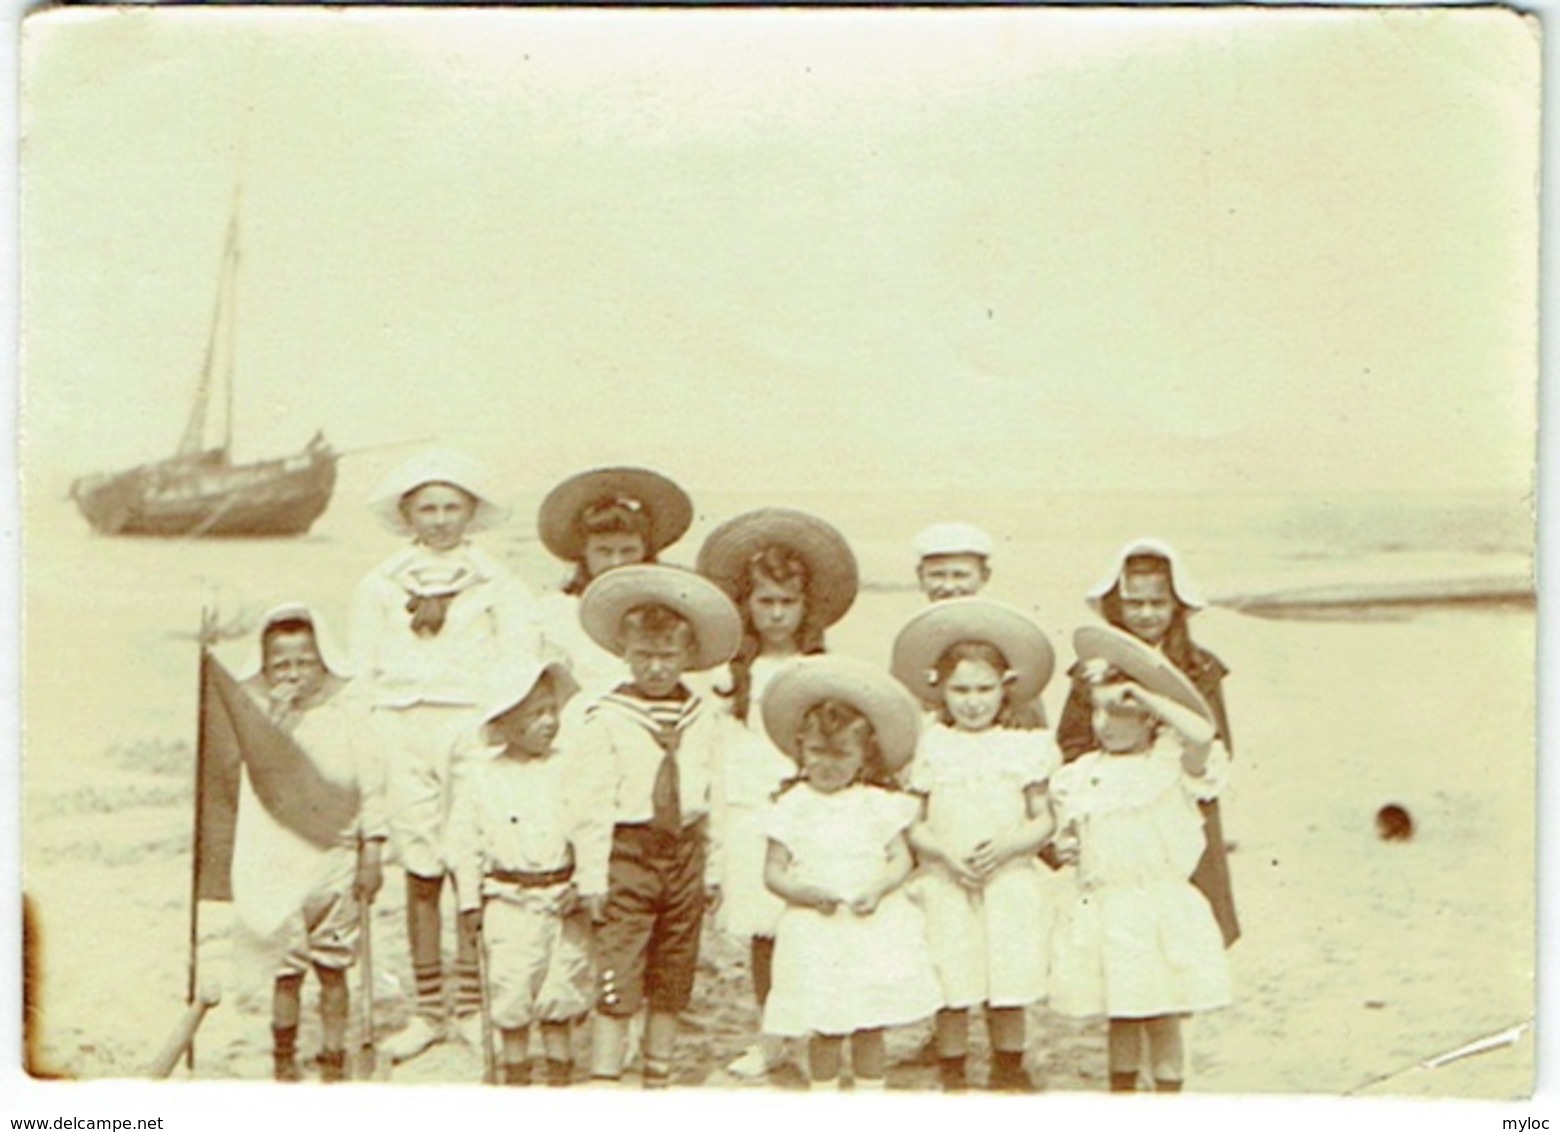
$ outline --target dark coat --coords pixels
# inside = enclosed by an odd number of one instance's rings
[[[1227,947],[1239,938],[1240,930],[1234,904],[1218,800],[1198,803],[1205,821],[1206,847],[1191,880],[1209,901]],[[1056,732],[1056,739],[1065,760],[1069,762],[1098,747],[1093,731],[1091,689],[1080,678],[1077,665],[1070,672],[1072,686]],[[1179,666],[1208,702],[1213,712],[1217,735],[1232,755],[1234,751],[1222,691],[1222,680],[1229,670],[1211,653],[1192,644],[1188,663]]]

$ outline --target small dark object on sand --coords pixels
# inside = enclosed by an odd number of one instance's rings
[[[1388,804],[1379,809],[1376,816],[1376,824],[1378,835],[1383,841],[1406,841],[1412,838],[1414,831],[1413,819],[1406,809],[1396,804]]]

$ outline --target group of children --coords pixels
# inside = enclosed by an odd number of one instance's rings
[[[356,697],[325,663],[311,614],[294,606],[262,627],[262,669],[250,688],[313,759],[318,750],[298,721],[352,699],[367,707],[354,758],[332,764],[360,790],[362,808],[291,921],[294,947],[274,986],[276,1076],[296,1080],[297,987],[305,969],[319,972],[324,1030],[321,1077],[340,1080],[347,989],[361,911],[380,888],[381,842],[404,871],[416,1011],[383,1051],[403,1061],[456,1033],[487,1048],[504,1083],[532,1082],[531,1028],[539,1029],[548,1085],[572,1082],[571,1027],[591,1015],[590,1078],[616,1081],[636,1051],[646,1087],[670,1082],[678,1018],[691,999],[704,920],[747,942],[762,1032],[730,1071],[754,1078],[776,1067],[802,1038],[812,1087],[838,1087],[847,1053],[855,1090],[883,1087],[885,1029],[935,1017],[934,1049],[943,1088],[965,1088],[971,1011],[983,1011],[991,1043],[990,1089],[1028,1092],[1026,1007],[1044,1001],[1065,1014],[1108,1017],[1111,1089],[1133,1090],[1146,1069],[1157,1090],[1178,1090],[1184,1071],[1180,1017],[1230,1001],[1225,949],[1237,933],[1216,803],[1230,765],[1219,661],[1190,642],[1185,621],[1199,606],[1168,546],[1135,542],[1090,600],[1107,624],[1077,631],[1071,695],[1053,738],[1039,700],[1056,662],[1048,638],[1023,612],[978,596],[992,572],[990,538],[963,523],[934,526],[917,539],[919,581],[931,604],[900,630],[888,668],[824,653],[824,633],[852,607],[859,579],[851,548],[829,523],[794,510],[754,510],[713,530],[690,571],[655,563],[692,523],[692,504],[671,480],[643,469],[606,469],[575,476],[546,496],[538,522],[544,545],[575,567],[564,592],[539,601],[468,537],[503,516],[477,466],[439,451],[405,465],[375,494],[374,507],[410,544],[367,575],[352,606]],[[459,906],[452,986],[443,975],[440,906],[446,876]]]

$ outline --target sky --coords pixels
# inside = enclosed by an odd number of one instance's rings
[[[1108,488],[1212,491],[1527,490],[1533,475],[1537,341],[1538,44],[1531,26],[1507,11],[932,10],[713,12],[260,9],[55,10],[28,19],[22,37],[23,459],[31,488],[54,496],[72,475],[169,455],[178,439],[205,349],[223,237],[236,200],[243,238],[235,333],[237,457],[262,457],[298,448],[318,427],[343,448],[431,436],[544,484],[590,464],[640,462],[673,469],[690,486]]]

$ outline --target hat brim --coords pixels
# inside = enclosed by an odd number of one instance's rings
[[[694,671],[710,669],[726,662],[736,653],[742,638],[742,622],[737,610],[725,593],[711,581],[689,570],[659,565],[641,565],[616,568],[593,581],[582,596],[579,611],[581,625],[594,642],[622,657],[621,623],[624,615],[639,606],[658,605],[668,608],[690,622],[696,639],[695,657],[687,668]]]
[[[566,561],[580,561],[584,553],[584,536],[578,520],[587,509],[616,498],[632,499],[642,507],[648,518],[650,543],[646,553],[657,553],[676,542],[692,526],[693,505],[686,492],[664,475],[642,468],[618,467],[592,470],[575,475],[558,485],[544,499],[538,512],[538,531],[542,542],[553,555]]]
[[[448,484],[470,495],[476,502],[473,516],[466,529],[471,534],[496,527],[507,519],[509,510],[497,502],[486,472],[473,460],[460,454],[443,450],[434,450],[420,454],[398,467],[377,485],[369,497],[368,506],[387,528],[398,535],[410,535],[414,533],[401,508],[401,501],[410,492],[431,484]]]
[[[894,642],[891,671],[912,693],[928,704],[938,704],[943,692],[932,680],[936,664],[951,645],[967,641],[987,642],[1001,651],[1015,675],[1011,686],[1011,702],[1026,705],[1039,696],[1055,672],[1055,652],[1046,635],[1033,621],[1017,609],[976,596],[945,600],[923,610],[905,625]]]
[[[885,768],[892,773],[902,769],[913,757],[921,729],[921,712],[911,694],[889,674],[867,664],[844,657],[820,656],[798,659],[780,671],[767,686],[761,703],[764,727],[775,746],[793,760],[798,760],[797,737],[804,716],[813,706],[826,699],[838,699],[856,708],[870,721]]]
[[[1187,676],[1174,666],[1167,657],[1130,634],[1109,626],[1084,626],[1074,631],[1074,647],[1080,661],[1102,659],[1150,692],[1162,695],[1197,713],[1210,723],[1214,722],[1214,715],[1208,703]]]
[[[489,724],[525,701],[546,678],[558,694],[558,704],[560,708],[579,692],[580,686],[566,666],[557,661],[545,664],[533,663],[511,674],[512,678],[505,680],[502,691],[496,695],[484,712],[483,722]]]
[[[697,561],[698,571],[716,582],[735,600],[750,560],[767,547],[778,544],[794,552],[805,562],[809,578],[807,592],[808,612],[822,627],[836,624],[852,606],[859,590],[858,566],[850,547],[833,526],[809,514],[785,509],[771,508],[750,512],[727,521],[712,532],[701,547]]]

